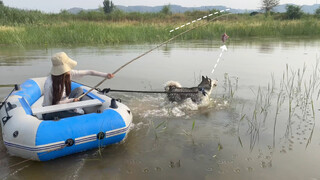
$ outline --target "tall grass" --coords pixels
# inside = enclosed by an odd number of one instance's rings
[[[84,21],[72,21],[70,22],[62,22],[50,24],[32,24],[24,25],[0,26],[0,44],[14,45],[17,44],[27,45],[32,44],[36,44],[40,45],[45,43],[50,44],[99,44],[122,43],[136,43],[147,42],[152,43],[165,41],[174,35],[184,31],[182,30],[171,33],[168,32],[177,26],[176,24],[164,23],[152,23],[130,22],[118,22],[116,23],[104,21],[100,22]],[[253,22],[244,20],[240,22],[228,22],[220,21],[211,23],[206,26],[194,30],[178,38],[181,40],[218,40],[225,31],[231,38],[258,37],[281,37],[298,35],[301,36],[320,37],[320,22],[315,21],[312,29],[310,26],[304,25],[308,22],[301,21],[293,22]],[[190,27],[187,27],[183,30],[186,30]]]
[[[119,23],[115,24],[105,23],[83,22],[73,22],[69,23],[65,23],[49,25],[38,25],[20,26],[0,28],[0,44],[20,44],[24,45],[33,44],[94,44],[121,43],[154,42],[169,38],[169,35],[166,30],[166,26],[160,27],[150,24],[139,24],[135,25],[126,23]]]

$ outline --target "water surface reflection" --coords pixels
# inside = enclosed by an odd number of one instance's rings
[[[132,129],[124,143],[73,155],[46,162],[28,162],[9,167],[23,160],[7,154],[1,138],[0,143],[0,170],[1,178],[5,177],[9,179],[22,178],[33,178],[59,177],[65,179],[109,178],[120,179],[174,178],[197,179],[310,179],[319,177],[319,127],[314,119],[319,116],[318,96],[319,91],[318,70],[316,63],[319,56],[319,40],[281,40],[275,39],[253,40],[245,40],[230,39],[227,52],[223,53],[221,61],[213,75],[211,71],[221,52],[220,42],[210,41],[200,41],[176,42],[165,46],[140,59],[119,72],[113,80],[105,82],[101,87],[108,87],[116,89],[145,90],[163,90],[165,81],[175,80],[187,87],[196,86],[202,74],[219,80],[218,86],[211,96],[211,102],[206,106],[200,107],[190,102],[182,104],[174,104],[167,102],[165,95],[159,94],[112,93],[111,95],[119,98],[131,108],[134,116]],[[51,68],[50,55],[63,50],[79,63],[76,69],[94,69],[100,71],[111,72],[155,45],[149,44],[141,45],[125,45],[94,47],[41,48],[33,48],[21,49],[4,47],[0,55],[0,84],[22,83],[26,78],[47,76]],[[85,77],[80,82],[93,86],[101,80],[95,77]],[[11,88],[0,88],[0,97],[4,98]]]

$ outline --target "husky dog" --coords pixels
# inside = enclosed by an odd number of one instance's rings
[[[213,88],[217,85],[217,81],[215,80],[211,80],[210,78],[202,76],[202,80],[200,84],[196,87],[186,88],[181,86],[178,82],[172,81],[168,81],[165,86],[165,91],[167,92],[167,96],[170,102],[181,102],[189,98],[194,102],[196,103],[200,103],[204,98],[208,98],[210,95]]]

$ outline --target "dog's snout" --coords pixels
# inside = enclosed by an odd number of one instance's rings
[[[213,83],[214,86],[217,86],[218,82],[218,80],[214,80]]]

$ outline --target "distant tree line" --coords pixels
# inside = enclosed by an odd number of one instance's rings
[[[286,19],[300,19],[303,15],[304,14],[300,6],[294,5],[287,5],[286,8]],[[280,0],[262,0],[262,3],[261,10],[263,10],[267,17],[269,15],[273,8],[280,4]],[[316,9],[315,14],[316,17],[320,18],[320,7]],[[254,15],[258,14],[258,12],[254,12],[249,15]]]
[[[114,3],[110,0],[104,0],[103,3],[103,10],[105,14],[109,14],[113,12],[116,9]],[[172,13],[170,4],[168,5],[164,5],[160,12],[161,13],[167,15],[173,14]]]

